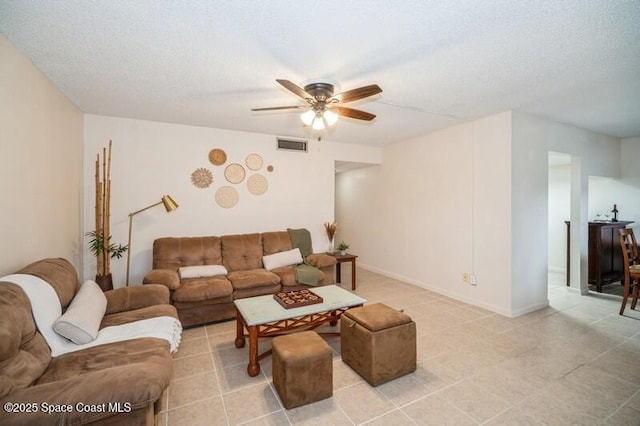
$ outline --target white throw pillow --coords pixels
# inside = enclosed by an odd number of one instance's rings
[[[181,278],[194,278],[209,277],[219,275],[227,275],[228,271],[223,265],[199,265],[193,266],[183,267],[179,268],[179,274]]]
[[[57,319],[53,325],[53,328],[55,332],[79,345],[90,343],[97,337],[100,325],[106,310],[107,304],[107,300],[102,290],[94,281],[87,280],[80,288],[64,314]]]
[[[270,270],[280,267],[299,264],[303,262],[302,256],[300,250],[297,248],[291,250],[277,253],[267,256],[263,256],[263,262],[265,269]]]

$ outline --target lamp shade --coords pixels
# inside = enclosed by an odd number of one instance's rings
[[[338,114],[328,109],[323,112],[323,116],[329,126],[332,126],[337,122],[338,118]]]
[[[325,128],[324,121],[321,115],[320,117],[316,117],[313,123],[312,128],[315,130],[322,130]]]
[[[180,206],[168,195],[164,195],[162,198],[162,202],[167,212],[170,212],[178,208]]]
[[[303,113],[302,113],[300,117],[303,123],[308,126],[312,124],[314,119],[316,115],[314,110],[311,109],[307,111]]]

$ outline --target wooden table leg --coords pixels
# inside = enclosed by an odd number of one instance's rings
[[[236,348],[241,348],[245,346],[244,327],[244,321],[240,313],[238,312],[237,311],[236,322],[236,335],[235,344]]]
[[[356,290],[356,259],[352,259],[354,260],[351,260],[352,270],[352,290]]]
[[[336,311],[331,311],[330,315],[331,319],[329,322],[330,326],[336,326],[338,323],[338,316]]]
[[[249,336],[249,362],[247,370],[249,376],[254,377],[258,375],[260,371],[260,366],[258,360],[258,330],[257,326],[248,326]]]
[[[339,261],[336,265],[336,283],[341,284],[341,264]]]

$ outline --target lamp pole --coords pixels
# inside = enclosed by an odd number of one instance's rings
[[[133,217],[137,214],[152,208],[161,204],[163,204],[167,212],[170,212],[178,208],[178,204],[168,195],[164,195],[160,202],[155,203],[139,210],[133,212],[129,214],[129,222],[127,259],[126,280],[126,286],[129,286],[130,260],[131,252],[132,231],[133,223]]]

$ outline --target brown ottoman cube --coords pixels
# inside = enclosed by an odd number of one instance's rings
[[[377,303],[348,310],[341,317],[341,350],[342,360],[358,373],[373,387],[416,370],[416,326],[409,316],[381,303]]]
[[[327,343],[314,331],[306,331],[273,338],[272,345],[273,382],[285,408],[290,409],[324,399],[332,396],[333,389],[332,372],[332,355],[331,350]]]

